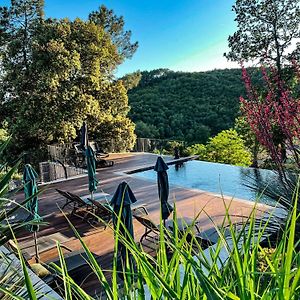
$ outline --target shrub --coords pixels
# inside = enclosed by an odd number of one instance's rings
[[[196,144],[188,148],[189,154],[194,155],[199,155],[199,159],[214,162],[224,163],[229,164],[241,166],[250,166],[252,162],[251,158],[251,154],[246,148],[242,139],[234,129],[230,129],[228,130],[224,130],[214,137],[210,138],[206,146],[202,144]]]
[[[199,159],[202,160],[206,160],[207,152],[206,146],[202,144],[195,144],[187,148],[187,151],[188,155],[199,155]]]

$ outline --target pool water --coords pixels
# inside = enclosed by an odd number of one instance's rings
[[[180,166],[170,165],[168,170],[169,182],[171,184],[183,187],[207,191],[218,194],[222,194],[231,197],[253,201],[260,197],[260,202],[269,203],[273,201],[264,196],[259,195],[249,188],[245,186],[245,182],[249,182],[249,176],[255,180],[262,182],[269,182],[275,179],[275,175],[272,171],[263,169],[247,168],[223,164],[200,161],[188,161]],[[156,180],[157,174],[153,169],[148,171],[140,172],[132,174],[133,176],[150,180]]]

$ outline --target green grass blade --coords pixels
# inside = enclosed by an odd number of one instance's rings
[[[12,233],[12,234],[15,244],[16,242],[18,254],[22,269],[24,277],[25,284],[27,291],[27,295],[29,300],[37,300],[37,298],[35,290],[32,284],[31,279],[28,272],[22,253],[18,245],[17,241],[13,232]]]
[[[290,299],[290,292],[291,294],[290,285],[290,281],[292,276],[291,272],[292,266],[292,262],[294,249],[295,239],[295,232],[296,228],[297,212],[298,199],[299,191],[299,179],[298,182],[296,190],[294,194],[294,203],[290,222],[289,231],[287,250],[285,257],[284,283],[283,287],[284,295],[285,299]]]

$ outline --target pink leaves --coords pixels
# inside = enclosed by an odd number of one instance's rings
[[[284,146],[276,141],[276,134],[281,133],[284,137],[285,148],[287,145],[291,150],[295,149],[295,140],[300,140],[300,99],[296,99],[292,96],[292,92],[285,82],[279,79],[277,71],[272,67],[267,70],[266,68],[261,68],[264,81],[264,89],[260,91],[254,87],[248,74],[244,66],[242,69],[242,77],[244,81],[247,93],[247,99],[240,97],[241,106],[243,112],[247,118],[250,126],[259,141],[268,151],[275,163],[281,164],[281,147]],[[298,80],[300,79],[299,67],[294,62],[294,70]],[[295,160],[298,161],[296,152],[294,150]]]

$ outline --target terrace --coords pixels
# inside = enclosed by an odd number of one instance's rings
[[[58,241],[74,251],[81,250],[80,242],[75,236],[66,219],[59,209],[66,201],[55,190],[59,189],[72,192],[81,196],[88,194],[88,180],[87,175],[81,175],[80,177],[55,183],[51,183],[44,186],[44,191],[39,198],[39,208],[40,214],[46,216],[44,219],[49,225],[41,226],[38,235],[40,258],[43,262],[58,257],[57,249],[53,247],[54,241]],[[99,182],[98,191],[102,190],[106,193],[113,195],[119,183],[125,181],[129,184],[137,199],[139,205],[145,205],[152,220],[159,223],[160,213],[160,203],[158,197],[157,186],[155,182],[133,177],[127,172],[138,169],[146,169],[155,164],[158,155],[143,153],[128,153],[126,154],[111,154],[110,159],[114,160],[114,167],[97,169],[97,178]],[[229,197],[221,197],[208,192],[194,190],[172,185],[171,184],[169,202],[176,202],[178,216],[194,218],[201,212],[198,218],[200,227],[202,232],[214,232],[214,224],[221,224],[225,214],[225,208],[222,201],[228,206],[231,201],[229,212],[233,220],[241,220],[240,216],[248,217],[253,208],[253,202],[236,199],[233,200]],[[97,256],[97,260],[106,272],[106,276],[110,278],[110,273],[114,244],[114,236],[111,229],[104,230],[102,226],[96,224],[92,226],[73,215],[70,219],[91,251]],[[102,290],[95,275],[90,275],[90,269],[84,268],[75,279],[82,283],[83,289],[91,295],[99,294]],[[31,234],[24,231],[18,241],[21,248],[32,256],[28,263],[34,263],[34,248]],[[135,220],[134,225],[135,239],[137,243],[144,231],[143,226]],[[259,204],[261,211],[268,209],[267,205]],[[24,199],[24,194],[18,194],[17,200]],[[165,157],[165,162],[170,162],[171,157]]]

